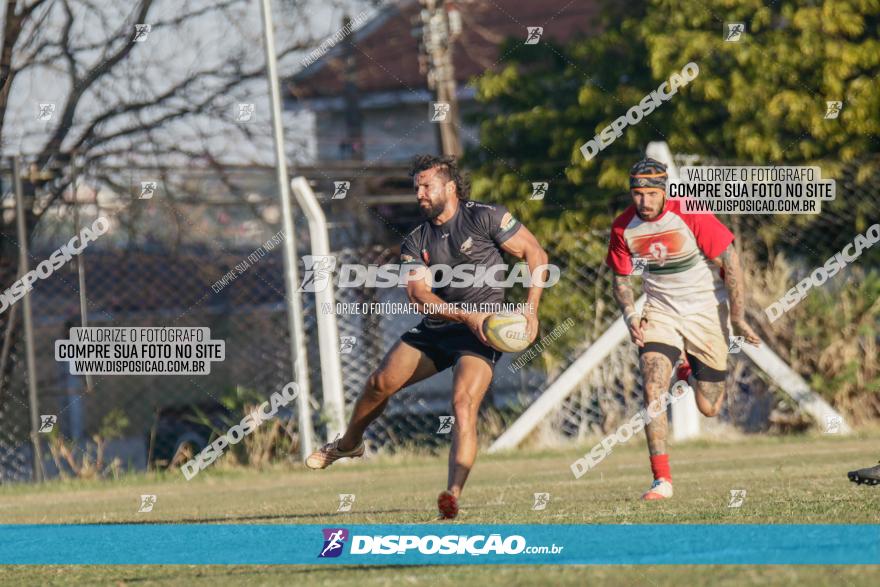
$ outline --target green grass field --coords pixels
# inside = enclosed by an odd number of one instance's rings
[[[677,445],[670,450],[676,494],[669,502],[643,503],[637,499],[651,481],[643,443],[634,441],[616,450],[591,473],[575,481],[567,467],[589,447],[480,456],[462,500],[462,513],[456,523],[584,523],[588,524],[657,523],[880,523],[880,488],[854,485],[846,479],[846,471],[871,465],[880,458],[880,436],[845,438],[828,436],[745,439]],[[115,482],[51,482],[42,486],[18,485],[0,487],[0,520],[4,523],[107,523],[140,522],[334,524],[349,523],[434,523],[436,494],[445,486],[445,453],[434,456],[395,456],[337,465],[323,472],[310,472],[299,466],[280,466],[260,472],[214,466],[187,483],[177,471],[164,475],[132,475]],[[594,567],[323,567],[187,566],[63,567],[0,567],[0,584],[83,585],[103,584],[124,585],[228,585],[245,581],[259,585],[393,585],[429,582],[433,585],[559,585],[774,584],[876,584],[880,571],[874,567],[684,567],[676,566]],[[336,513],[339,492],[357,495],[352,512]],[[153,513],[137,513],[140,494],[158,495]],[[545,511],[532,511],[534,492],[550,492],[551,500]],[[741,508],[728,508],[730,489],[746,489],[746,498]]]

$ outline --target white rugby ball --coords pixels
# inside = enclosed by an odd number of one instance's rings
[[[485,336],[492,347],[501,352],[518,352],[527,348],[530,344],[527,333],[527,322],[524,315],[517,313],[499,313],[488,316],[483,323],[482,329]]]

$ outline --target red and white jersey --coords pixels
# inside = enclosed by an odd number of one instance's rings
[[[636,264],[644,266],[642,276],[648,305],[683,315],[697,313],[716,306],[728,298],[718,267],[708,261],[719,256],[734,240],[733,234],[712,214],[682,214],[679,200],[668,199],[662,213],[653,221],[644,221],[638,216],[634,205],[629,206],[613,223],[606,264],[618,275],[633,275],[634,259],[642,259]]]

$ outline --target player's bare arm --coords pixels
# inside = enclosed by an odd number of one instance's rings
[[[761,340],[746,321],[742,270],[739,256],[732,242],[713,262],[722,267],[724,271],[724,281],[728,294],[729,299],[731,324],[735,335],[744,336],[746,341],[754,345],[760,345]]]
[[[418,311],[426,315],[453,322],[459,322],[467,325],[479,340],[484,344],[489,344],[482,330],[483,321],[490,315],[487,313],[467,312],[457,307],[453,304],[448,304],[441,298],[433,293],[429,282],[430,273],[426,266],[415,266],[409,270],[406,290],[409,300],[413,303],[418,305]]]
[[[734,334],[744,336],[746,341],[756,346],[760,344],[760,339],[745,320],[745,309],[743,279],[741,265],[735,246],[732,242],[717,258],[710,260],[715,264],[723,268],[725,287],[728,293],[731,325]],[[695,388],[696,394],[695,398],[699,410],[704,416],[713,417],[719,413],[723,404],[726,385],[726,381],[707,381],[697,380]]]
[[[544,285],[546,281],[545,271],[537,272],[538,268],[548,263],[548,256],[534,235],[525,226],[521,226],[513,236],[500,245],[503,250],[519,259],[525,260],[529,268],[530,273],[534,280],[528,290],[527,303],[524,313],[527,320],[527,331],[530,343],[534,341],[538,332],[538,309]]]
[[[623,314],[625,322],[629,330],[632,342],[640,347],[644,346],[643,335],[644,320],[641,320],[635,308],[635,301],[630,276],[614,274],[612,280],[612,292],[615,299]]]

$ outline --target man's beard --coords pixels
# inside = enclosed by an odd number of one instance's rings
[[[428,207],[424,206],[420,203],[419,207],[421,212],[426,219],[427,220],[431,220],[435,218],[440,215],[443,211],[445,207],[445,203],[439,203],[435,205],[433,202],[427,201]]]
[[[656,212],[654,212],[648,217],[644,216],[642,212],[637,208],[636,212],[640,219],[644,221],[650,221],[654,220],[659,217],[659,216],[663,211],[665,207],[666,200],[664,199],[661,205]]]

